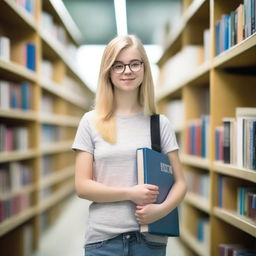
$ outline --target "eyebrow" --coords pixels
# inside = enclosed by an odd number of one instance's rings
[[[125,63],[123,61],[117,60],[113,63]],[[135,61],[143,61],[139,59],[133,59],[131,60],[130,61],[130,62]]]

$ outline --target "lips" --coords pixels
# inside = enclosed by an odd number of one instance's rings
[[[132,81],[136,79],[134,78],[124,78],[126,79],[121,79],[121,81]]]

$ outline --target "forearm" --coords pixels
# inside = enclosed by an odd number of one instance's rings
[[[165,216],[180,204],[180,203],[183,199],[187,191],[187,187],[185,182],[182,179],[181,181],[174,183],[174,184],[167,197],[163,203],[161,205],[161,215],[164,216]]]
[[[119,201],[130,200],[129,193],[129,188],[123,188],[113,187],[107,186],[101,183],[89,179],[82,182],[79,182],[79,184],[76,184],[76,189],[77,195],[81,198],[100,203],[111,202],[115,202]]]

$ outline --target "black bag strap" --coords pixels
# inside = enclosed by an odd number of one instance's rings
[[[161,152],[161,148],[160,131],[160,124],[159,115],[157,114],[153,114],[155,115],[151,115],[150,123],[151,135],[151,145],[152,149],[156,151]]]

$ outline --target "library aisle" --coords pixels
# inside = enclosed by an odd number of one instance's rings
[[[86,221],[88,214],[88,209],[90,202],[86,200],[81,199],[74,195],[70,197],[70,198],[64,207],[63,206],[62,212],[59,217],[53,225],[42,235],[39,249],[32,256],[54,256],[58,255],[65,256],[80,256],[84,255],[83,250],[83,242],[85,226]],[[169,238],[167,250],[167,256],[186,256],[185,252],[182,252],[182,246],[177,238]]]

